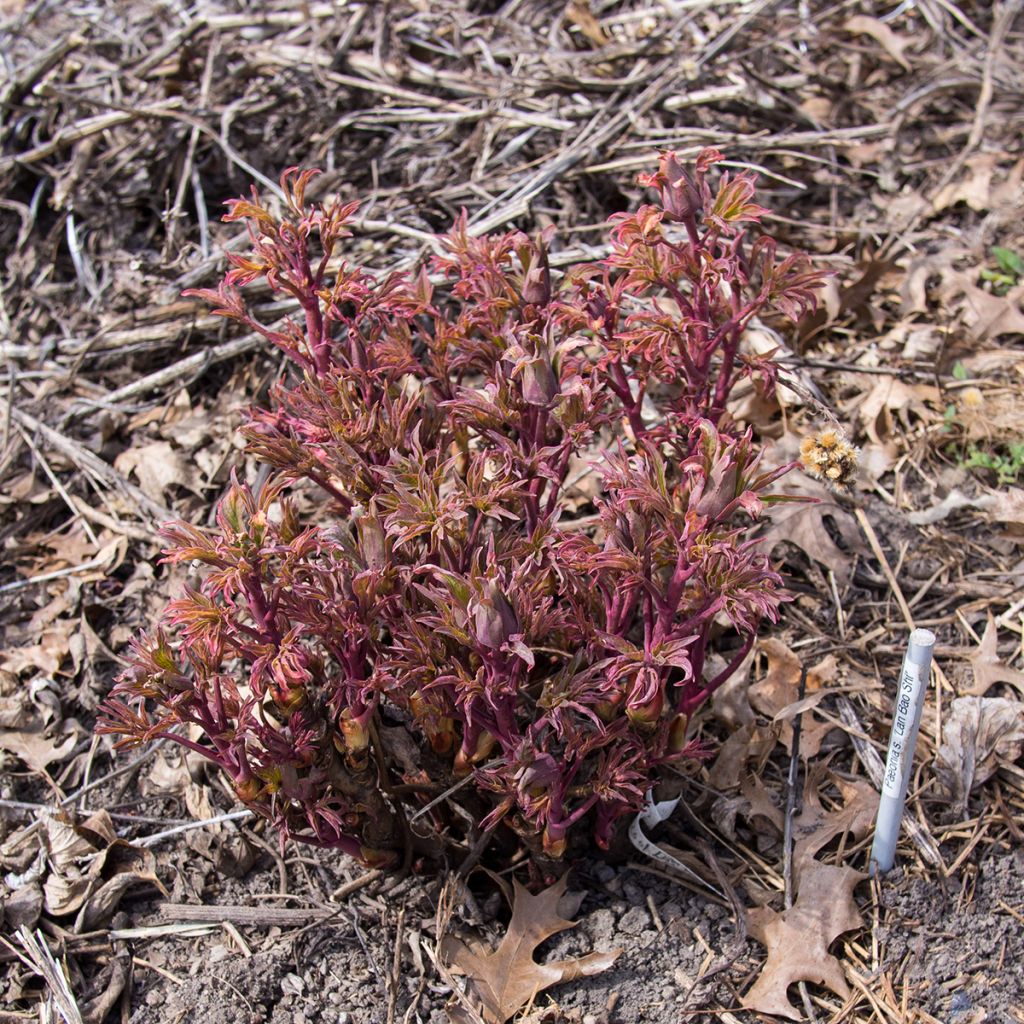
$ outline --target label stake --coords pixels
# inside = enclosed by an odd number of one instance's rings
[[[913,765],[913,759],[936,638],[930,630],[916,629],[910,635],[908,647],[901,670],[874,837],[870,858],[870,873],[884,873],[892,869],[904,806]]]

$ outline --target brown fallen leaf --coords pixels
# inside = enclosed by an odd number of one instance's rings
[[[849,276],[842,275],[847,284],[842,284],[838,278],[830,279],[823,288],[818,309],[802,318],[797,329],[798,346],[802,347],[846,314],[853,313],[860,319],[876,319],[878,305],[872,299],[884,278],[892,272],[896,265],[893,261],[870,258],[853,267]]]
[[[969,208],[978,212],[985,212],[992,208],[992,178],[1000,166],[1000,155],[995,153],[981,153],[968,158],[965,162],[963,174],[938,191],[932,201],[932,211],[937,213],[954,205],[959,202],[964,202]]]
[[[38,678],[27,685],[20,684],[14,671],[0,669],[0,749],[18,758],[34,771],[44,773],[51,763],[64,761],[71,755],[83,730],[74,720],[60,721],[60,703],[51,680]],[[5,664],[18,664],[14,658],[4,658]]]
[[[496,950],[489,952],[481,942],[471,946],[451,935],[444,936],[441,949],[443,958],[467,976],[469,998],[478,1005],[480,1016],[490,1024],[503,1024],[530,1003],[542,991],[555,985],[604,972],[613,964],[622,950],[592,953],[583,957],[543,964],[533,960],[536,948],[548,938],[576,925],[559,914],[559,903],[567,910],[567,903],[574,904],[571,912],[575,912],[581,898],[565,897],[567,876],[535,896],[518,882],[514,881],[513,913],[505,935]],[[449,1011],[454,1022],[469,1019],[457,1007]]]
[[[1011,487],[1001,491],[970,495],[955,487],[940,502],[933,506],[907,515],[908,521],[915,525],[928,525],[944,520],[951,514],[966,508],[982,511],[994,529],[1000,531],[999,536],[1019,544],[1024,537],[1024,488]]]
[[[799,699],[799,684],[801,673],[801,661],[779,638],[768,638],[758,645],[758,649],[767,656],[768,668],[764,677],[749,688],[748,695],[751,706],[780,725],[779,739],[787,750],[791,749],[793,727],[790,720],[798,710],[807,710],[802,724],[800,751],[802,758],[810,759],[818,753],[825,738],[834,726],[813,716],[813,708],[793,709]],[[819,692],[836,678],[837,664],[834,656],[830,655],[807,670],[806,696],[815,703],[820,699]]]
[[[204,777],[206,760],[191,751],[176,751],[158,754],[145,776],[140,779],[139,788],[144,795],[173,796],[183,801],[192,820],[208,821],[217,817],[218,813],[212,802],[210,786],[193,780]],[[224,822],[188,832],[182,837],[189,849],[211,863],[221,873],[229,877],[242,877],[248,872],[255,860],[256,850],[234,823]]]
[[[78,741],[78,736],[73,733],[64,737],[47,735],[43,733],[20,730],[1,730],[0,735],[0,749],[4,750],[21,760],[33,771],[43,773],[51,763],[63,761],[70,757]]]
[[[1018,392],[1012,389],[1005,390],[989,388],[982,390],[974,386],[969,386],[955,393],[956,411],[956,427],[964,442],[976,442],[988,447],[1000,442],[1013,443],[1020,437],[1020,398]],[[1014,364],[1003,369],[1024,377],[1024,353],[1018,353]],[[969,373],[968,363],[981,363],[981,360],[965,359],[961,361]],[[982,371],[976,375],[983,378],[994,371]]]
[[[1024,535],[1024,489],[1017,487],[1011,487],[997,493],[993,506],[989,514],[994,524],[1004,527],[1009,535],[1019,542]]]
[[[746,807],[739,810],[757,830],[757,819],[762,819],[770,824],[774,830],[773,836],[782,835],[784,824],[783,812],[773,801],[770,792],[758,776],[751,775],[743,780],[740,789],[740,794],[746,802]]]
[[[575,1008],[567,1009],[553,1004],[541,1008],[537,1008],[520,1018],[517,1024],[581,1024],[582,1018],[581,1011]]]
[[[69,639],[75,624],[68,620],[60,620],[53,627],[43,630],[38,643],[28,643],[0,650],[0,671],[16,676],[27,671],[52,676],[58,672],[69,652]]]
[[[953,253],[945,251],[940,254],[925,254],[909,261],[903,281],[900,286],[900,315],[907,319],[917,314],[925,314],[931,310],[932,294],[934,290],[931,286],[935,278],[944,279],[950,272],[951,265],[954,260],[966,260],[971,258],[970,250],[958,246]]]
[[[960,361],[967,371],[968,377],[975,378],[995,377],[1004,372],[1024,376],[1024,353],[1020,348],[1010,347],[987,347],[983,350],[964,354]],[[1016,398],[1014,394],[1009,398]]]
[[[126,475],[133,471],[144,494],[158,501],[164,500],[165,492],[174,486],[181,486],[195,493],[202,493],[193,461],[183,451],[175,449],[168,441],[158,441],[125,451],[116,457],[114,465],[117,470]]]
[[[861,926],[862,918],[853,896],[854,887],[868,876],[847,867],[824,864],[811,860],[805,863],[799,876],[797,900],[791,908],[779,913],[769,907],[759,907],[747,911],[748,934],[767,947],[769,957],[755,984],[740,1000],[745,1008],[761,1013],[774,1014],[795,1021],[803,1021],[805,1016],[788,1001],[787,987],[804,980],[826,986],[842,999],[847,999],[850,994],[840,961],[828,952],[829,945],[841,934]]]
[[[774,730],[754,724],[749,724],[740,727],[730,734],[720,749],[709,771],[708,783],[712,788],[722,793],[728,792],[737,788],[747,763],[751,761],[763,763],[777,744],[777,736]]]
[[[1020,701],[1002,698],[961,697],[953,700],[943,727],[942,743],[936,755],[935,770],[939,783],[952,800],[951,814],[959,821],[966,809],[970,793],[992,776],[1002,763],[1011,763],[1019,758],[1024,747],[1024,705]]]
[[[843,28],[852,34],[868,36],[876,41],[888,55],[906,71],[910,71],[911,67],[904,54],[904,50],[909,46],[912,40],[900,38],[887,24],[875,18],[865,15],[858,15],[850,18],[844,23]]]
[[[915,313],[927,313],[934,317],[937,306],[946,318],[959,320],[971,340],[976,342],[994,339],[1007,334],[1024,334],[1024,283],[1017,284],[1001,296],[981,288],[978,283],[980,271],[976,255],[963,247],[948,246],[938,253],[925,255],[910,262],[901,289],[901,313],[905,316]],[[933,287],[932,283],[936,278],[938,283]]]
[[[714,692],[711,698],[711,710],[715,718],[725,724],[731,732],[741,726],[754,723],[755,717],[747,698],[749,679],[756,652],[752,649],[725,683]],[[726,659],[717,653],[711,653],[705,666],[705,679],[714,679],[726,666]]]
[[[831,773],[826,766],[819,763],[809,769],[805,780],[801,812],[793,819],[794,857],[798,872],[810,859],[835,838],[848,832],[854,841],[859,841],[867,835],[875,821],[879,799],[878,793],[870,782],[864,779],[846,780]],[[843,807],[826,809],[822,804],[820,793],[822,782],[833,782],[843,796]]]
[[[960,280],[961,314],[965,325],[978,342],[1008,334],[1024,335],[1024,313],[1021,308],[1024,301],[1024,285],[1017,285],[1001,296],[989,292],[966,280]]]
[[[0,925],[8,932],[12,932],[23,926],[30,929],[35,928],[42,910],[43,900],[42,893],[37,880],[25,884],[6,894],[2,891],[6,886],[0,886]]]
[[[144,411],[129,419],[126,429],[129,433],[151,425],[161,439],[174,442],[179,448],[191,453],[195,449],[208,444],[214,426],[210,409],[201,407],[193,408],[187,389],[181,389],[170,404],[157,406]]]
[[[1024,694],[1024,672],[1004,665],[1000,662],[997,649],[998,632],[994,617],[989,613],[987,623],[979,647],[970,657],[975,683],[966,693],[971,696],[982,696],[997,682],[1006,683],[1014,687]]]
[[[833,571],[840,590],[844,588],[850,579],[854,554],[865,550],[855,519],[839,505],[834,496],[824,485],[799,472],[794,472],[780,483],[779,492],[805,500],[773,506],[770,511],[770,523],[761,536],[765,551],[770,551],[777,545],[784,542],[795,546],[805,553],[810,560],[818,563]],[[828,517],[844,545],[843,549],[835,542],[825,522]]]
[[[602,47],[608,44],[609,38],[597,19],[591,11],[588,0],[570,0],[565,9],[565,18],[573,24],[593,43],[598,47]]]
[[[84,997],[80,1004],[82,1024],[101,1024],[121,997],[131,975],[131,955],[124,941],[114,941],[115,955],[110,958],[96,977],[89,980],[89,991],[97,994]]]
[[[927,422],[934,422],[940,418],[937,410],[943,406],[939,389],[929,384],[906,384],[895,378],[877,378],[868,388],[867,392],[859,395],[850,410],[863,426],[865,433],[872,443],[881,446],[892,437],[895,418],[899,419],[906,430],[910,430],[910,414]]]
[[[155,856],[151,851],[138,848],[117,837],[107,811],[98,811],[80,823],[63,814],[49,815],[44,818],[43,832],[48,853],[49,872],[43,884],[44,908],[49,915],[76,914],[75,930],[91,930],[104,924],[112,917],[123,894],[132,885],[145,882],[154,885],[166,896],[166,891],[155,874]]]

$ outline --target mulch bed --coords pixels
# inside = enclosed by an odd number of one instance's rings
[[[459,894],[452,921],[437,920],[441,878],[377,876],[332,853],[287,848],[239,810],[204,766],[167,749],[117,756],[90,729],[129,642],[187,576],[159,563],[155,527],[172,516],[206,523],[232,472],[256,474],[235,433],[239,409],[263,399],[280,360],[181,292],[217,280],[239,232],[219,222],[222,201],[295,165],[321,167],[315,193],[363,200],[351,257],[381,270],[414,267],[463,208],[476,232],[554,226],[557,266],[600,254],[606,217],[642,201],[635,179],[667,147],[689,157],[709,144],[760,175],[772,233],[835,271],[820,312],[778,341],[794,389],[735,409],[780,459],[822,422],[817,393],[863,451],[854,490],[766,528],[795,593],[783,622],[750,666],[749,679],[764,692],[783,656],[823,669],[825,698],[803,714],[803,737],[821,735],[819,751],[774,741],[744,755],[732,789],[710,763],[686,782],[690,809],[654,834],[702,871],[716,864],[726,899],[645,860],[577,864],[571,887],[586,892],[577,927],[548,943],[552,957],[623,947],[613,970],[539,996],[531,1020],[605,1022],[762,1019],[739,1004],[766,962],[737,908],[793,900],[787,845],[771,819],[820,794],[829,815],[843,812],[842,782],[875,781],[891,721],[893,683],[911,625],[937,633],[936,663],[896,873],[855,889],[863,924],[830,945],[845,971],[848,999],[812,984],[789,990],[800,1019],[823,1021],[1024,1021],[1024,982],[1013,966],[1024,918],[1019,888],[1024,790],[1019,744],[941,754],[959,698],[1002,699],[1019,722],[1024,681],[1024,446],[1024,273],[1023,190],[1024,21],[1020,3],[616,2],[574,1],[204,4],[201,10],[147,0],[81,6],[2,0],[0,103],[0,807],[0,1022],[36,1020],[52,999],[86,1021],[444,1022],[451,979],[432,962],[444,926],[498,935],[507,909],[480,877]],[[35,929],[62,966],[45,984],[25,963],[19,924]],[[822,851],[832,864],[865,868],[869,838],[850,833]],[[735,731],[737,706],[718,701],[701,726],[716,745]],[[766,730],[773,716],[753,698],[746,708]]]

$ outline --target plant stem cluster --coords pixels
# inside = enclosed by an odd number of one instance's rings
[[[774,620],[782,594],[780,577],[749,534],[782,470],[761,471],[758,445],[726,417],[727,400],[741,378],[772,385],[775,365],[741,352],[740,340],[752,317],[780,313],[795,319],[811,307],[821,275],[802,254],[780,258],[772,238],[746,236],[763,215],[748,174],[709,176],[721,154],[706,149],[688,171],[669,153],[643,181],[657,198],[611,220],[611,256],[554,275],[547,260],[551,234],[474,237],[463,215],[445,237],[428,273],[375,276],[344,261],[340,251],[356,204],[307,204],[308,171],[286,171],[281,214],[253,195],[231,202],[226,219],[248,225],[252,252],[236,255],[221,288],[196,293],[288,355],[292,368],[244,427],[250,451],[273,468],[271,480],[257,492],[237,481],[220,504],[215,531],[175,522],[165,528],[168,561],[203,563],[203,582],[171,602],[158,629],[135,644],[133,661],[105,706],[104,728],[135,744],[166,736],[209,757],[229,776],[240,799],[292,838],[343,850],[369,863],[390,864],[416,848],[432,854],[493,829],[533,852],[561,857],[573,832],[609,844],[618,820],[637,810],[665,768],[703,751],[687,734],[693,712],[740,665],[764,619]],[[257,279],[296,303],[298,314],[274,328],[259,321],[240,290]],[[600,484],[581,517],[569,470],[588,463]],[[300,516],[297,490],[318,491],[316,515]],[[723,669],[707,668],[713,638],[728,651]],[[424,813],[438,795],[468,781]]]

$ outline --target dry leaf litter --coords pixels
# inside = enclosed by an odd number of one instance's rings
[[[1014,965],[1021,934],[1024,469],[1011,480],[966,464],[973,450],[1004,458],[1022,439],[1024,280],[1013,274],[995,286],[996,248],[1024,255],[1021,3],[664,3],[542,0],[206,5],[201,12],[135,0],[73,8],[46,1],[3,0],[0,90],[0,394],[0,930],[0,1022],[55,1018],[153,1024],[194,1019],[282,1024],[518,1019],[550,1024],[701,1019],[968,1022],[1024,1020],[1024,983]],[[233,428],[237,410],[264,395],[277,363],[252,337],[234,336],[180,291],[213,281],[234,235],[217,222],[218,203],[294,163],[322,167],[321,194],[370,195],[353,246],[376,267],[412,266],[463,206],[477,230],[554,225],[558,266],[592,254],[602,219],[640,196],[633,179],[660,146],[690,154],[711,143],[764,175],[779,234],[836,270],[821,310],[788,335],[758,323],[747,340],[788,367],[776,396],[743,395],[731,412],[773,443],[769,459],[791,460],[808,434],[841,430],[860,449],[858,477],[844,494],[804,475],[786,478],[794,494],[819,501],[782,507],[764,535],[789,572],[794,596],[782,627],[749,658],[747,681],[717,695],[700,728],[722,744],[713,763],[680,783],[682,806],[652,837],[705,885],[639,854],[624,862],[584,861],[557,889],[510,892],[478,872],[445,896],[438,878],[387,878],[316,851],[280,848],[196,761],[160,750],[133,763],[91,736],[93,715],[129,639],[188,575],[156,564],[153,527],[172,514],[204,522],[234,468],[251,473]],[[940,638],[896,873],[874,886],[863,875],[901,645],[910,626],[930,627]]]

